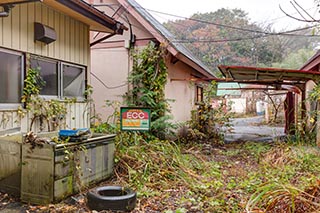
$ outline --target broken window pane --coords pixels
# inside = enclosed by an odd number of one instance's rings
[[[84,97],[85,85],[85,73],[84,68],[71,65],[63,64],[63,96],[72,97]]]

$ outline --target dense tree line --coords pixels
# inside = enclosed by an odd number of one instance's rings
[[[307,51],[300,51],[304,54],[308,51],[308,57],[314,53],[312,50],[316,44],[318,37],[312,37],[312,29],[298,30],[291,32],[281,33],[275,31],[272,27],[272,25],[264,26],[251,22],[247,13],[240,9],[220,9],[216,11],[208,13],[199,13],[192,15],[189,19],[170,21],[164,24],[167,29],[177,38],[171,42],[182,43],[188,47],[192,52],[195,55],[204,62],[213,70],[217,69],[217,65],[221,64],[228,65],[259,66],[270,67],[274,65],[289,68],[299,68],[304,62],[298,63],[288,64],[289,58],[294,53],[298,53],[300,49],[304,49]]]

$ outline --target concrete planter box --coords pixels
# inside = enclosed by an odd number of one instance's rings
[[[22,137],[21,133],[17,134],[13,134],[9,136],[4,136],[0,137],[0,189],[16,196],[20,196],[21,170],[21,151]]]
[[[114,148],[115,150],[114,139],[115,135],[96,135],[84,141],[64,144],[46,144],[42,147],[36,147],[32,148],[30,144],[22,144],[20,138],[20,142],[14,141],[8,141],[4,142],[0,140],[0,148],[1,158],[6,158],[5,162],[12,162],[10,167],[2,165],[0,161],[0,172],[2,179],[0,183],[11,178],[11,191],[15,194],[20,194],[22,201],[35,204],[46,204],[59,201],[66,197],[71,195],[79,191],[79,189],[89,185],[103,180],[109,177],[113,173],[114,157]],[[11,154],[3,155],[1,154],[9,149],[12,150]],[[10,176],[14,176],[15,182]]]

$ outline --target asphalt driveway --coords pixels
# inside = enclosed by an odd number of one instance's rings
[[[232,125],[232,131],[225,134],[225,142],[242,141],[275,141],[279,139],[280,138],[285,137],[284,131],[284,127],[274,126],[265,125],[263,122],[265,117],[261,116],[257,116],[253,117],[243,118],[238,118],[232,119],[231,123]]]

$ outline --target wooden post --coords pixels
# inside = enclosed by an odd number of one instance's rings
[[[301,90],[301,126],[303,130],[304,134],[305,133],[307,129],[306,120],[307,116],[306,118],[306,86],[304,83],[304,87]]]
[[[319,135],[320,129],[320,116],[317,112],[316,127],[316,143],[319,148],[320,146],[320,133]],[[316,110],[317,108],[318,110],[320,106],[320,102],[318,100],[316,104],[317,104]]]
[[[285,103],[284,101],[285,115],[285,133],[287,134],[294,135],[295,133],[296,124],[295,123],[295,104],[294,99],[295,101],[295,94],[292,92],[288,92],[286,96]]]

